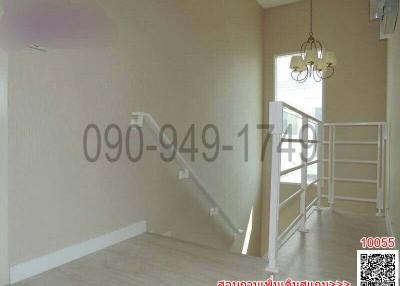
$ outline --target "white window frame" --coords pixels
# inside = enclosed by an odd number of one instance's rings
[[[0,54],[0,80],[2,83],[0,90],[0,286],[8,285],[10,281],[9,276],[10,271],[8,250],[9,246],[8,239],[8,86],[8,56],[2,52]]]

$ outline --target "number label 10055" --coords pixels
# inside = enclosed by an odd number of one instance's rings
[[[396,247],[395,237],[363,237],[360,241],[361,244],[363,249],[392,249]]]

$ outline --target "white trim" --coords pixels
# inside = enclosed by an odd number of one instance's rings
[[[93,253],[144,233],[146,232],[146,221],[142,221],[125,228],[112,232],[84,242],[80,243],[32,260],[11,267],[10,272],[10,279],[12,284],[16,283],[60,266]]]
[[[7,285],[9,284],[9,271],[8,248],[8,58],[6,54],[2,52],[0,55],[0,139],[0,213],[0,286]]]
[[[393,230],[392,221],[389,210],[388,209],[386,210],[385,219],[387,232],[388,236],[393,237],[395,237],[394,231]]]

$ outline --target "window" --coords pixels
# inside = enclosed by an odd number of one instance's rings
[[[316,82],[312,79],[308,79],[306,83],[299,83],[291,78],[290,62],[291,58],[294,54],[275,57],[275,100],[282,101],[312,116],[322,120],[323,87],[322,82]],[[301,164],[301,160],[300,156],[301,150],[301,144],[297,143],[292,143],[291,147],[288,143],[282,144],[282,157],[281,168],[284,170],[295,167]],[[284,124],[286,128],[291,127],[287,130],[286,137],[298,138],[302,124],[301,119],[293,114],[285,113]],[[301,174],[300,170],[282,177],[281,180],[284,183],[301,183]],[[308,167],[308,176],[307,180],[312,183],[317,177],[317,164]],[[312,157],[311,154],[317,150],[310,146],[309,157],[316,161],[316,157]],[[293,151],[292,153],[286,150],[290,147]]]

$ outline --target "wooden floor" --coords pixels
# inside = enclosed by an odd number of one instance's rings
[[[222,279],[231,280],[264,279],[266,275],[263,270],[265,266],[264,261],[260,258],[242,256],[178,241],[171,239],[149,234],[145,234],[89,256],[63,266],[17,285],[22,286],[95,286],[162,285],[191,285],[195,286],[216,285],[218,280]]]
[[[360,239],[365,236],[387,236],[386,230],[385,219],[374,215],[360,214],[356,214],[336,209],[333,210],[325,209],[321,212],[314,212],[308,222],[308,226],[309,232],[305,234],[298,232],[282,247],[279,253],[279,262],[281,273],[276,277],[284,279],[288,277],[295,279],[320,280],[345,280],[353,283],[357,282],[356,276],[357,250],[361,249]]]
[[[261,258],[246,257],[154,235],[145,234],[53,270],[18,284],[18,286],[81,286],[164,285],[216,285],[218,280],[263,280],[269,275],[264,271],[265,263]],[[359,241],[362,236],[378,236],[385,235],[385,226],[383,218],[363,215],[356,215],[344,212],[324,210],[321,214],[316,212],[310,217],[308,225],[310,232],[305,234],[296,233],[280,251],[279,264],[282,272],[277,278],[285,278],[319,280],[323,279],[336,280],[344,279],[353,283],[356,275],[356,251],[359,247]]]

